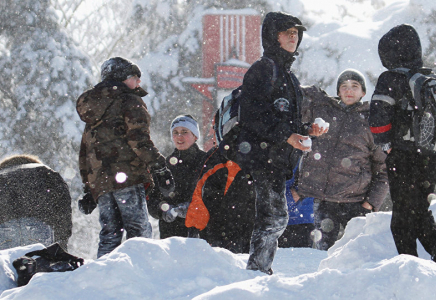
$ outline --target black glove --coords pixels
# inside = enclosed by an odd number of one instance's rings
[[[83,197],[83,198],[78,201],[78,206],[80,211],[84,214],[91,214],[93,210],[97,207],[97,203],[95,202],[91,193],[89,192],[87,192]]]
[[[166,197],[172,198],[174,195],[175,184],[174,181],[171,171],[165,166],[165,167],[159,169],[155,169],[152,171],[153,177],[156,187],[158,187],[163,196]]]

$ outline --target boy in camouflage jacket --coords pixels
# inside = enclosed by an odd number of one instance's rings
[[[151,226],[148,220],[148,213],[145,195],[147,190],[153,182],[153,176],[157,184],[164,194],[169,194],[175,188],[171,173],[166,166],[165,159],[154,145],[150,137],[150,117],[145,104],[141,98],[148,94],[139,86],[141,73],[137,65],[121,57],[115,57],[104,62],[101,68],[102,81],[94,87],[81,95],[77,102],[77,111],[80,117],[86,124],[82,138],[79,160],[80,173],[85,187],[85,196],[79,203],[82,212],[90,213],[97,202],[99,207],[101,228],[98,253],[98,257],[110,252],[120,245],[124,229],[127,233],[127,238],[136,237],[151,237]]]

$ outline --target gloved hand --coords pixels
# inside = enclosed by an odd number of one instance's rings
[[[93,210],[97,207],[97,203],[95,202],[91,193],[89,192],[87,192],[83,197],[83,198],[78,201],[78,206],[80,211],[84,214],[91,214]]]
[[[174,211],[176,212],[178,217],[182,218],[186,218],[187,211],[190,204],[189,202],[179,203],[175,208],[174,206]]]
[[[152,170],[153,179],[155,183],[155,184],[159,189],[163,196],[166,197],[172,198],[175,187],[175,185],[173,177],[171,172],[165,165],[165,167],[158,169],[156,169]]]
[[[163,220],[168,223],[174,222],[177,216],[177,212],[175,212],[174,208],[170,205],[169,204],[169,209],[165,211],[162,212],[162,220]]]

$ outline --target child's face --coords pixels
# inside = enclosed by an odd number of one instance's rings
[[[298,33],[298,29],[294,27],[293,27],[285,31],[279,32],[278,35],[278,40],[280,44],[281,48],[282,48],[287,51],[293,53],[295,52],[298,44],[299,38]]]
[[[175,146],[178,150],[186,150],[188,149],[196,142],[197,138],[190,130],[185,127],[179,126],[181,127],[175,127],[172,132],[172,139]]]
[[[131,89],[135,89],[141,86],[139,85],[141,81],[139,77],[135,75],[130,77],[124,81],[122,82],[124,83]]]
[[[351,105],[356,103],[360,101],[365,95],[365,92],[363,92],[361,84],[357,81],[353,80],[347,80],[343,82],[342,82],[339,88],[339,95],[338,95],[343,103],[347,105]]]

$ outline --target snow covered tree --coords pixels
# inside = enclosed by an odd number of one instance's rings
[[[132,11],[134,23],[137,28],[139,43],[135,44],[137,50],[133,58],[139,60],[139,64],[144,74],[141,79],[150,94],[146,99],[149,109],[153,115],[152,130],[157,146],[165,154],[171,153],[172,145],[169,130],[171,120],[179,114],[190,113],[200,121],[202,116],[201,109],[201,97],[182,83],[183,77],[202,77],[202,17],[207,12],[251,7],[261,12],[269,11],[269,7],[266,1],[246,1],[232,2],[216,0],[208,0],[204,1],[194,0],[179,1],[175,0],[135,0]]]
[[[75,103],[78,96],[91,85],[91,66],[88,59],[77,47],[59,26],[55,12],[50,6],[49,0],[5,0],[0,2],[0,41],[4,44],[0,48],[0,117],[0,149],[2,156],[25,153],[36,155],[46,164],[60,173],[69,185],[73,200],[75,204],[82,187],[80,176],[78,172],[78,154],[83,126],[75,110]],[[77,205],[72,206],[77,214]]]
[[[76,164],[70,160],[75,159],[81,134],[81,125],[75,110],[75,99],[82,91],[91,85],[90,76],[90,65],[88,60],[77,48],[58,26],[54,12],[49,6],[49,0],[31,1],[8,0],[1,2],[0,34],[6,43],[6,48],[0,57],[1,73],[1,90],[9,101],[3,102],[0,116],[4,129],[1,133],[2,147],[2,153],[7,154],[11,152],[25,152],[37,155],[45,162],[57,170],[68,173],[77,168]]]

